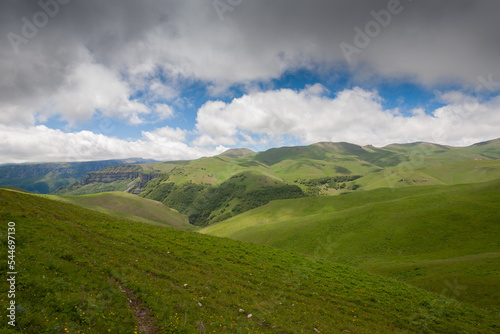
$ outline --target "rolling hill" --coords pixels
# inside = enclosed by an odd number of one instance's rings
[[[498,286],[500,273],[500,179],[492,182],[449,186],[426,186],[351,192],[340,196],[314,197],[275,201],[227,220],[202,229],[202,233],[265,245],[312,255],[351,265],[376,273],[387,275],[438,293],[449,288],[446,282],[456,282],[468,288],[455,297],[460,300],[467,301],[482,307],[500,308],[500,290]]]
[[[176,211],[165,206],[159,202],[139,197],[131,194],[120,192],[109,192],[96,194],[76,196],[59,196],[49,195],[49,199],[59,200],[86,208],[102,212],[115,217],[127,219],[145,223],[167,226],[183,229],[191,229],[193,226],[189,224],[186,216],[184,216]]]
[[[171,182],[168,174],[149,182],[140,196],[162,202],[169,207],[173,208],[188,216],[191,224],[201,226],[220,221],[267,203],[272,200],[277,199],[303,197],[304,193],[298,186],[288,185],[275,177],[252,171],[248,171],[234,175],[220,185],[196,184],[191,181],[179,184]]]
[[[500,327],[498,316],[493,313],[386,278],[370,274],[342,265],[281,250],[115,218],[67,203],[13,191],[0,190],[0,219],[4,227],[9,222],[15,222],[16,268],[16,330],[9,329],[6,321],[0,323],[1,332],[42,333],[46,332],[95,333],[197,333],[201,331],[221,333],[350,333],[493,333]],[[5,296],[0,300],[0,315],[6,319],[8,300]],[[8,271],[7,260],[0,264],[2,276]],[[1,280],[2,292],[9,289],[6,278]],[[2,248],[7,255],[7,242],[3,237]]]

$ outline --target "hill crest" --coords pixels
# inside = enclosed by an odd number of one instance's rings
[[[245,157],[250,155],[255,154],[255,152],[247,148],[237,148],[233,149],[229,149],[218,155],[221,156],[226,156],[234,158],[238,158]]]

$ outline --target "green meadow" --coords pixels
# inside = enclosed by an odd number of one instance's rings
[[[188,218],[176,211],[165,206],[159,202],[143,198],[131,194],[120,192],[108,192],[95,194],[76,196],[62,196],[46,195],[50,198],[55,199],[81,206],[85,208],[99,211],[118,218],[123,218],[140,222],[173,227],[184,229],[191,229],[194,227],[188,223]]]
[[[8,221],[16,223],[16,330],[9,329],[6,320],[8,283],[2,278],[1,316],[3,320],[0,325],[2,332],[43,333],[199,333],[202,325],[206,333],[478,333],[494,333],[500,326],[498,314],[379,275],[374,275],[345,265],[284,250],[117,218],[71,204],[9,190],[0,190],[0,219],[2,223],[2,248],[7,255],[6,229]],[[2,276],[8,271],[7,261],[1,261]]]
[[[316,257],[350,265],[374,273],[386,275],[436,293],[447,292],[451,297],[485,308],[500,308],[500,302],[500,225],[500,180],[492,182],[449,186],[426,186],[351,192],[336,196],[325,196],[275,201],[222,222],[204,228],[199,232],[207,234],[260,244],[311,255]],[[452,290],[453,286],[461,288]]]

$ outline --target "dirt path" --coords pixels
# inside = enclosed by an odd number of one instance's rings
[[[110,280],[116,283],[119,287],[122,292],[127,296],[128,302],[134,310],[134,314],[139,326],[138,327],[139,332],[146,334],[152,334],[161,333],[160,329],[155,325],[153,316],[151,314],[151,310],[145,307],[142,302],[137,296],[137,295],[130,290],[124,287],[121,282],[114,278],[110,276]]]

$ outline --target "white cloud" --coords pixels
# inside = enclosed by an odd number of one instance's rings
[[[392,143],[422,141],[427,141],[453,145],[467,145],[484,140],[498,137],[500,125],[500,96],[487,102],[480,103],[477,99],[458,93],[448,93],[441,98],[449,100],[450,104],[436,110],[431,115],[427,114],[421,109],[414,109],[411,116],[401,115],[398,110],[387,110],[382,107],[382,100],[377,92],[356,88],[339,92],[333,99],[324,96],[324,88],[318,84],[299,91],[286,89],[248,94],[229,103],[217,101],[209,102],[202,106],[198,113],[196,128],[199,135],[194,142],[198,145],[237,145],[241,143],[261,142],[266,144],[283,142],[284,136],[292,136],[303,143],[307,144],[323,141],[345,141],[363,145],[371,144],[381,146]]]
[[[149,88],[148,92],[151,98],[156,99],[172,100],[173,99],[179,95],[179,93],[177,89],[173,86],[172,85],[168,85],[160,81],[160,80],[156,78],[149,83]]]
[[[203,156],[211,156],[221,153],[228,148],[221,146],[211,149],[188,146],[184,141],[186,132],[184,130],[165,127],[151,132],[143,132],[142,138],[137,140],[124,140],[88,131],[83,131],[72,133],[67,133],[44,126],[26,127],[0,125],[0,160],[4,163],[39,162],[60,161],[79,161],[98,160],[137,157],[150,158],[164,161],[171,160],[193,159]]]
[[[155,104],[154,109],[154,110],[158,118],[158,120],[162,120],[170,118],[174,116],[174,110],[168,105],[163,103],[162,103]]]
[[[59,51],[41,52],[23,52],[19,56],[23,64],[8,63],[9,69],[3,68],[5,64],[0,62],[0,67],[11,76],[10,80],[0,79],[0,85],[2,89],[2,103],[0,103],[0,120],[4,124],[32,125],[36,122],[46,122],[48,118],[55,116],[67,122],[72,126],[91,119],[97,111],[106,117],[120,119],[132,124],[139,124],[144,122],[144,117],[151,113],[148,107],[139,101],[130,98],[133,90],[125,79],[117,70],[96,62],[95,57],[86,46],[77,42],[73,42],[69,51],[62,47]],[[36,47],[39,41],[35,40],[32,47]]]
[[[142,134],[145,139],[146,137],[148,141],[156,143],[161,143],[180,142],[184,142],[186,138],[187,131],[179,128],[174,129],[167,126],[166,127],[160,128],[150,132],[143,131]]]
[[[377,92],[356,88],[339,92],[334,98],[326,97],[323,86],[315,85],[299,91],[284,89],[250,94],[226,103],[219,101],[208,102],[199,109],[195,130],[175,128],[167,126],[150,131],[143,131],[140,139],[124,140],[88,131],[69,133],[43,126],[25,126],[0,125],[0,162],[75,161],[136,157],[150,158],[162,160],[192,159],[221,153],[229,146],[245,146],[259,150],[291,141],[307,144],[323,141],[345,141],[363,145],[370,144],[382,146],[392,143],[423,141],[452,145],[467,145],[498,137],[500,126],[500,95],[485,102],[453,92],[446,95],[449,104],[428,114],[421,109],[415,109],[410,116],[401,115],[397,110],[384,110],[381,99]],[[191,144],[187,144],[187,135],[193,133],[198,135]]]
[[[131,91],[127,83],[123,82],[118,76],[109,69],[100,64],[90,63],[83,63],[76,66],[67,76],[64,83],[49,100],[48,109],[53,106],[54,110],[49,110],[48,113],[60,114],[64,119],[72,123],[76,121],[83,121],[91,119],[96,110],[100,110],[104,116],[112,118],[114,117],[124,119],[133,124],[138,124],[142,123],[140,115],[150,113],[149,109],[143,104],[137,101],[129,99]]]

